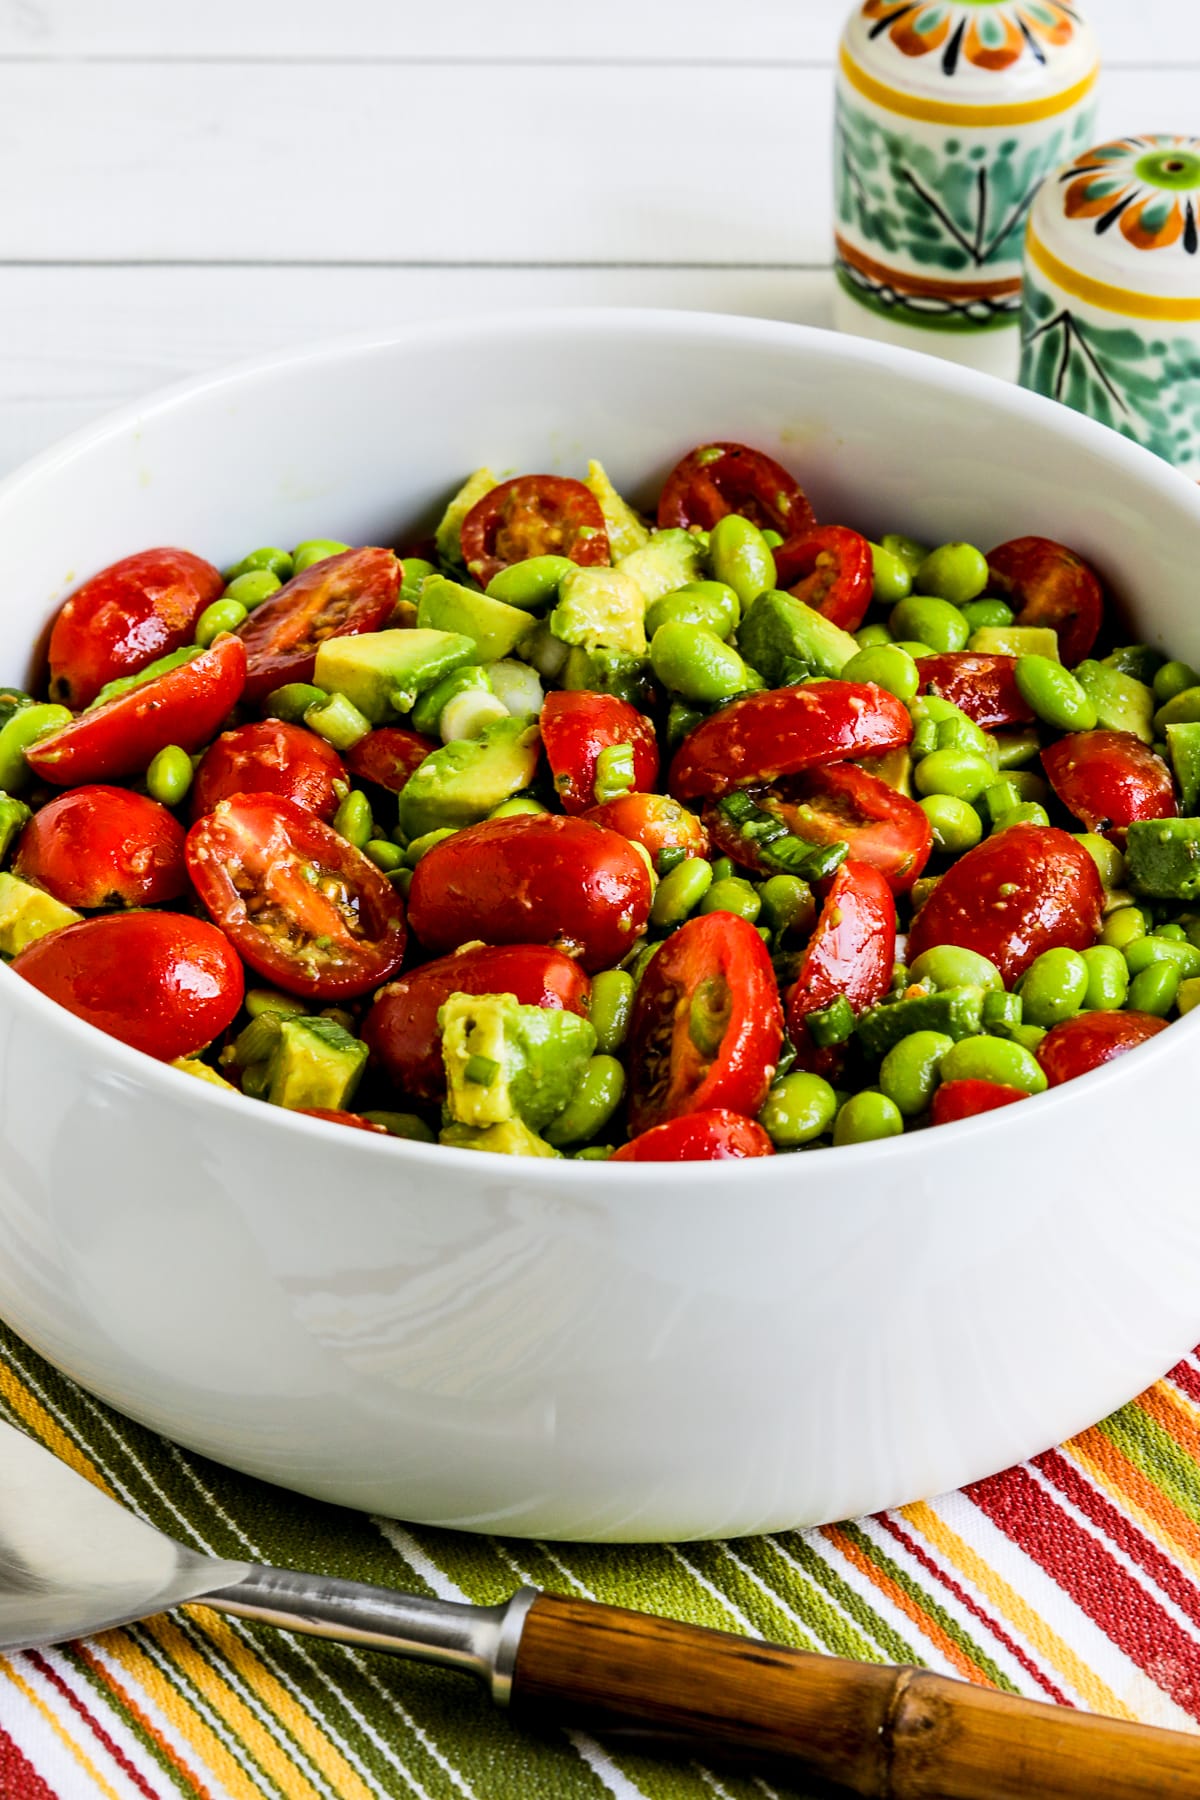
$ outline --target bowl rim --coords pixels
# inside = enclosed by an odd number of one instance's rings
[[[608,307],[541,308],[501,311],[345,334],[253,357],[181,380],[99,417],[22,464],[0,483],[0,509],[26,488],[147,420],[255,377],[352,359],[395,348],[428,348],[508,336],[589,340],[600,330],[619,336],[702,340],[735,349],[753,343],[820,354],[851,365],[917,375],[929,386],[1053,428],[1059,438],[1093,449],[1193,514],[1200,532],[1200,486],[1150,452],[1093,419],[1001,379],[912,350],[806,325],[730,314],[672,309]],[[79,1018],[0,964],[0,991],[7,1005],[74,1039],[83,1059],[166,1095],[202,1116],[212,1107],[233,1108],[248,1124],[253,1107],[264,1130],[340,1136],[343,1155],[367,1158],[406,1156],[437,1170],[488,1179],[501,1164],[516,1176],[512,1157],[362,1132],[257,1101],[190,1077]],[[738,1178],[763,1183],[777,1179],[774,1156],[713,1162],[574,1163],[570,1157],[517,1159],[521,1183],[583,1183],[609,1191],[637,1169],[670,1188],[727,1181],[730,1162],[761,1167]],[[947,1137],[943,1155],[967,1148],[967,1132],[981,1143],[986,1133],[1026,1131],[1007,1108],[933,1129],[836,1149],[848,1177],[903,1159],[925,1158]],[[1062,1113],[1132,1075],[1124,1056],[1084,1076],[1036,1096],[1043,1121],[1052,1105]],[[1200,1029],[1200,1008],[1138,1048],[1136,1068],[1147,1073],[1149,1058],[1180,1054]],[[800,1181],[803,1162],[790,1161],[790,1172]]]

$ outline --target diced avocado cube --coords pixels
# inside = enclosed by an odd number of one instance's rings
[[[467,588],[440,575],[427,577],[422,586],[418,609],[418,626],[467,637],[474,645],[473,660],[485,663],[506,658],[535,629],[536,620],[530,613]]]
[[[486,726],[477,738],[456,740],[431,753],[407,781],[398,799],[399,824],[410,841],[438,828],[459,828],[483,820],[499,805],[531,784],[537,769],[540,740],[538,726],[521,719],[506,717]]]
[[[615,489],[604,467],[597,461],[589,461],[585,485],[600,505],[605,521],[612,557],[617,561],[643,548],[650,540],[651,530]]]
[[[956,1041],[982,1033],[984,996],[983,988],[968,986],[878,1005],[863,1013],[858,1022],[857,1035],[868,1055],[881,1058],[900,1040],[919,1029],[944,1033]]]
[[[658,599],[700,578],[703,572],[704,548],[691,533],[680,529],[655,531],[644,546],[619,559],[616,567],[638,584],[646,607]]]
[[[835,678],[860,649],[854,637],[789,593],[771,589],[756,598],[747,611],[738,632],[738,650],[772,688],[803,679],[808,672]]]
[[[619,568],[578,568],[565,577],[560,584],[558,602],[548,621],[552,632],[562,642],[589,650],[603,648],[644,657],[647,647],[644,625],[646,604],[639,584]]]
[[[473,473],[450,501],[436,530],[435,539],[439,557],[448,564],[462,563],[461,526],[467,515],[478,501],[499,484],[490,470],[482,468]]]
[[[1186,815],[1195,815],[1200,797],[1200,722],[1167,725],[1165,734],[1171,763],[1180,791],[1180,810]]]
[[[1145,683],[1099,661],[1087,660],[1078,665],[1073,673],[1095,708],[1098,725],[1103,728],[1131,733],[1148,745],[1154,741],[1153,721],[1155,708],[1153,692]]]
[[[5,860],[13,844],[31,817],[31,810],[23,801],[0,791],[0,865]]]
[[[1193,686],[1175,695],[1159,708],[1154,718],[1154,728],[1156,733],[1163,736],[1168,726],[1174,724],[1200,722],[1200,686]]]
[[[1057,662],[1061,661],[1058,636],[1053,629],[1033,627],[1019,627],[1014,625],[1005,627],[980,627],[970,637],[967,648],[972,653],[1009,656],[1040,655]]]
[[[570,1101],[597,1041],[592,1025],[571,1011],[521,1005],[512,994],[479,995],[451,994],[438,1013],[447,1083],[446,1111],[449,1122],[483,1129],[517,1119],[535,1131],[547,1125]]]
[[[13,958],[29,945],[52,932],[79,921],[82,916],[46,893],[10,873],[0,872],[0,954]]]
[[[346,1109],[360,1081],[368,1056],[367,1046],[344,1029],[337,1021],[317,1016],[280,1019],[277,1043],[268,1066],[266,1096],[271,1103],[293,1110],[316,1109],[339,1111]]]
[[[1188,902],[1200,901],[1200,818],[1178,818],[1136,821],[1129,826],[1126,843],[1126,856],[1130,887],[1137,895]]]
[[[318,649],[315,676],[316,685],[330,693],[344,695],[372,724],[381,724],[398,712],[409,711],[419,694],[462,665],[476,660],[476,648],[471,638],[442,630],[414,628],[397,628],[354,636],[338,636],[325,639]]]
[[[496,1153],[505,1155],[531,1157],[558,1157],[562,1154],[518,1120],[512,1120],[483,1129],[457,1124],[448,1125],[441,1131],[438,1142],[443,1146]]]
[[[239,1091],[232,1084],[224,1079],[216,1070],[196,1057],[181,1057],[173,1060],[170,1066],[203,1082],[231,1092]]]
[[[648,657],[629,655],[623,652],[602,648],[589,650],[577,647],[570,649],[559,682],[565,690],[603,693],[615,696],[643,710],[652,703],[653,694]]]

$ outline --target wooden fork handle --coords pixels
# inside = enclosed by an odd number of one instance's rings
[[[808,1774],[875,1800],[1098,1800],[1170,1800],[1200,1797],[1200,1739],[1020,1699],[921,1671],[864,1665],[778,1647],[614,1608],[541,1594],[530,1609],[517,1650],[512,1697],[513,1708],[549,1710],[604,1727],[632,1726],[677,1738],[682,1735],[727,1758],[802,1765]]]

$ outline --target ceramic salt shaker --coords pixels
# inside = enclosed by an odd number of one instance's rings
[[[1098,53],[1095,38],[1074,0],[857,0],[840,47],[835,145],[836,322],[841,329],[937,354],[998,374],[1015,376],[1019,362],[1022,250],[1029,208],[1045,175],[1088,145],[1094,135]]]
[[[1200,480],[1200,138],[1159,135],[1121,138],[1080,154],[1048,180],[1036,199],[1027,232],[1021,383],[1093,416]]]

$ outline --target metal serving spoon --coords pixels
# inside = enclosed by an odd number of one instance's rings
[[[1095,1800],[1162,1800],[1165,1795],[1200,1795],[1200,1740],[1021,1700],[920,1671],[859,1665],[523,1588],[504,1605],[479,1607],[199,1555],[139,1520],[19,1431],[0,1422],[0,1650],[10,1651],[92,1634],[189,1601],[268,1624],[437,1664],[481,1678],[499,1705],[555,1712],[616,1729],[631,1728],[727,1757],[792,1765],[865,1796],[912,1800],[950,1794],[958,1800]]]

